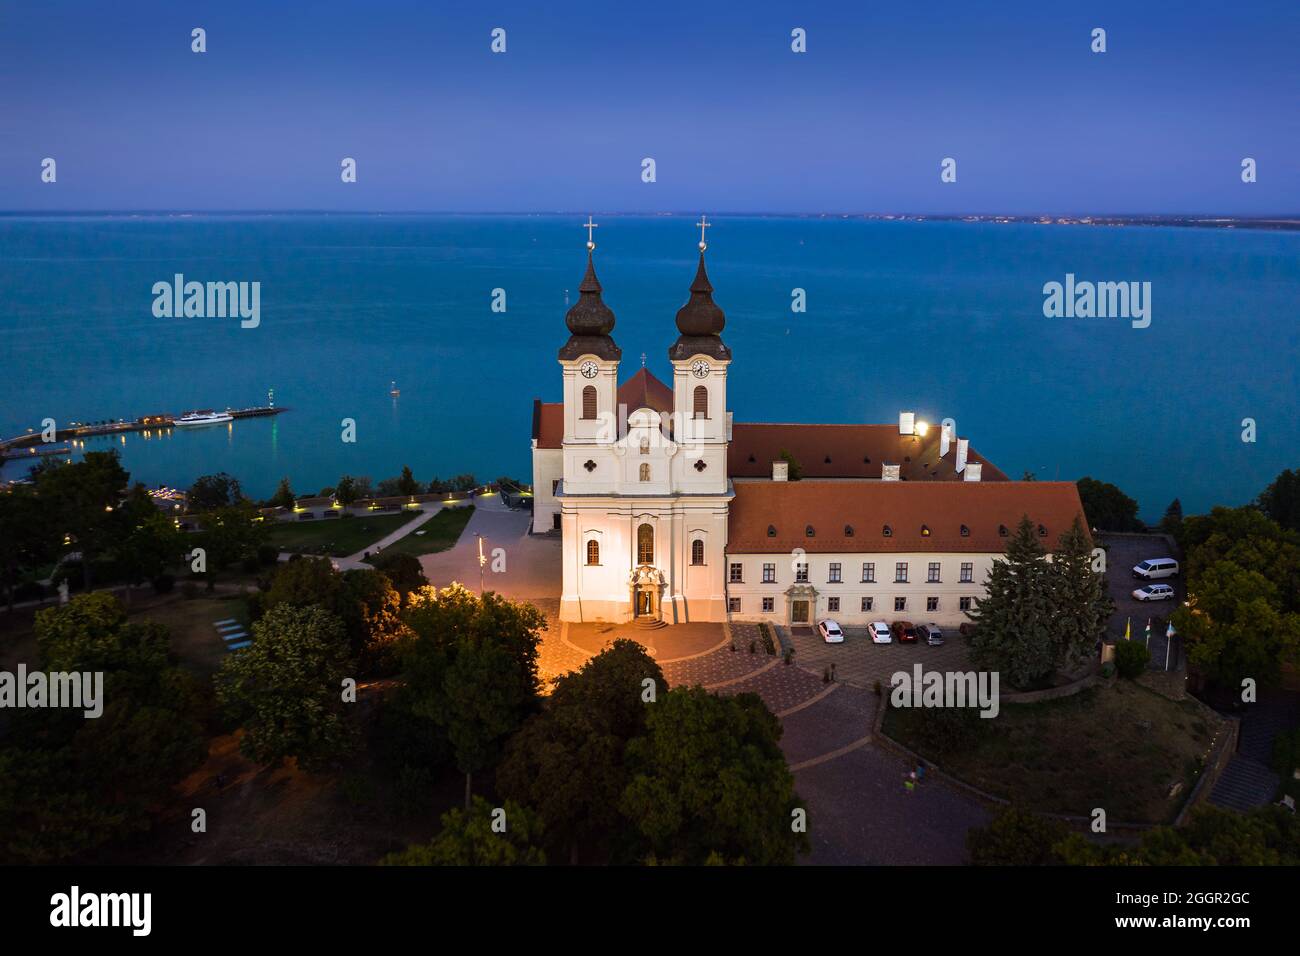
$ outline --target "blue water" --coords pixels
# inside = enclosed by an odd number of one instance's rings
[[[409,463],[417,477],[528,475],[531,401],[560,398],[556,352],[567,336],[562,317],[583,274],[585,234],[574,217],[265,216],[0,218],[0,434],[10,435],[49,416],[61,422],[264,403],[268,387],[291,412],[205,431],[91,441],[87,448],[117,447],[135,479],[184,486],[201,474],[226,469],[254,495],[268,495],[283,474],[301,494],[330,485],[343,473],[385,478]],[[1283,468],[1300,465],[1297,384],[1300,234],[1237,230],[873,222],[828,218],[724,218],[710,231],[709,268],[733,353],[729,403],[739,421],[892,422],[903,408],[934,422],[946,416],[1007,474],[1072,479],[1087,474],[1119,484],[1154,518],[1177,495],[1189,511],[1250,500]],[[629,376],[645,353],[650,370],[667,381],[675,312],[688,296],[698,237],[691,217],[599,217],[597,264]],[[1042,285],[1071,271],[1081,279],[1151,281],[1154,319],[1147,330],[1118,319],[1049,319],[1042,316]],[[154,319],[151,286],[178,272],[193,280],[261,281],[261,326],[245,330],[233,319]],[[791,313],[792,288],[807,289],[808,312]],[[356,444],[339,440],[344,417],[357,420]],[[1258,442],[1241,442],[1241,420],[1258,422]],[[491,312],[492,289],[506,289],[507,312]]]

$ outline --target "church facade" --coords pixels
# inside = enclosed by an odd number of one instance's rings
[[[896,425],[819,425],[734,422],[726,399],[733,354],[720,337],[726,322],[706,273],[703,241],[688,301],[676,314],[677,338],[669,349],[673,384],[664,385],[643,367],[620,384],[621,353],[612,336],[616,316],[602,298],[589,239],[587,271],[566,320],[570,336],[558,353],[563,401],[533,404],[534,533],[559,533],[562,539],[561,620],[627,622],[650,626],[697,621],[764,620],[796,626],[827,617],[849,624],[905,619],[955,627],[979,598],[990,567],[1023,514],[1034,521],[1048,551],[1082,511],[1076,487],[1070,482],[1014,482],[974,450],[950,420],[932,428],[905,411]]]

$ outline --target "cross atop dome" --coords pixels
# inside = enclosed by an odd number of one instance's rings
[[[569,340],[560,350],[559,357],[561,361],[573,360],[584,354],[591,354],[610,361],[618,361],[622,353],[610,335],[615,325],[615,315],[601,299],[602,287],[596,275],[593,254],[595,247],[592,231],[598,227],[589,214],[587,222],[581,225],[588,230],[588,260],[586,272],[579,287],[579,299],[567,312],[565,322],[571,334]]]
[[[706,235],[705,230],[713,225],[707,222],[707,217],[703,215],[697,225],[701,231],[699,259],[696,276],[690,287],[690,299],[677,313],[676,322],[680,335],[668,352],[672,361],[686,360],[697,353],[723,360],[729,360],[732,353],[719,337],[725,325],[725,316],[722,310],[712,299],[713,288],[708,278],[705,266]]]

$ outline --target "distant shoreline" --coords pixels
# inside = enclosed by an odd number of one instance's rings
[[[951,222],[1040,225],[1139,226],[1300,231],[1300,214],[1267,216],[1226,216],[1206,214],[1016,214],[994,213],[982,214],[823,212],[794,213],[784,212],[717,212],[723,218],[852,220],[876,222]],[[107,219],[268,218],[286,217],[389,218],[445,217],[450,218],[561,218],[588,214],[584,212],[550,211],[462,212],[446,211],[244,210],[48,210],[34,211],[0,210],[0,219],[102,218]],[[693,217],[699,213],[678,212],[596,211],[605,217],[658,218]]]

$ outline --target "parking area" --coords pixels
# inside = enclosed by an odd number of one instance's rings
[[[839,682],[870,689],[878,680],[885,689],[890,686],[892,673],[902,670],[910,670],[915,663],[921,663],[926,670],[966,671],[971,669],[966,639],[957,633],[956,628],[945,630],[945,645],[932,647],[922,642],[910,643],[873,644],[867,626],[843,626],[845,640],[839,644],[826,644],[814,630],[809,628],[793,628],[788,636],[795,649],[794,663],[819,674],[831,664],[835,664],[835,677]]]
[[[1170,669],[1177,669],[1181,666],[1178,640],[1172,650],[1166,647],[1166,628],[1168,617],[1185,599],[1186,594],[1183,576],[1158,581],[1174,588],[1176,597],[1171,600],[1145,602],[1132,597],[1132,591],[1146,583],[1132,576],[1132,567],[1145,559],[1170,557],[1181,560],[1181,555],[1172,551],[1172,546],[1163,535],[1102,535],[1102,542],[1107,549],[1107,578],[1109,593],[1116,606],[1108,627],[1108,636],[1113,640],[1123,640],[1126,623],[1131,622],[1131,639],[1145,641],[1147,621],[1151,621],[1151,635],[1149,646],[1152,656],[1151,667],[1163,670],[1168,659]]]

